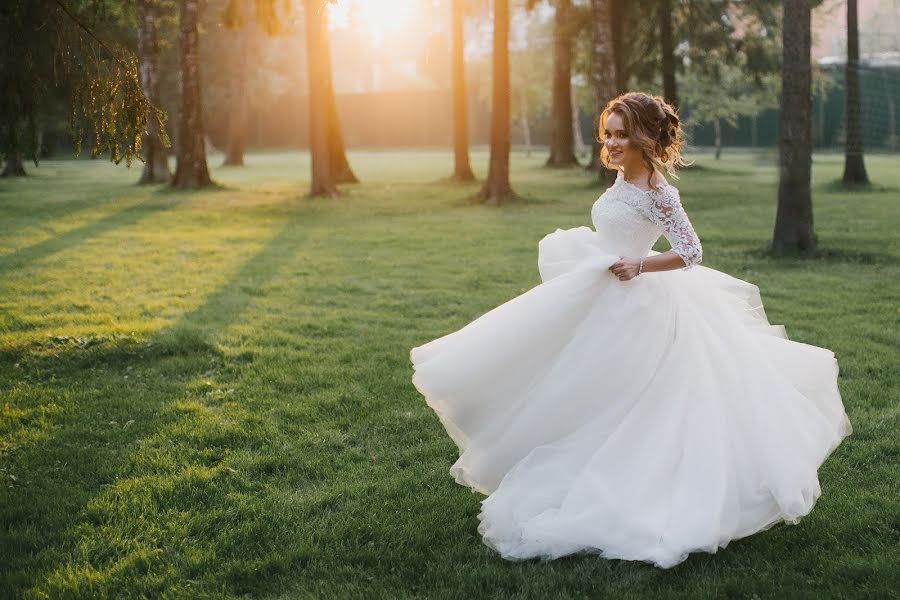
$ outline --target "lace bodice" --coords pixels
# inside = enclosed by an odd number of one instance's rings
[[[599,238],[599,244],[610,252],[622,255],[646,256],[660,235],[664,235],[675,252],[683,259],[687,269],[702,261],[702,246],[681,204],[678,189],[666,183],[654,190],[643,190],[624,180],[623,172],[619,171],[614,185],[607,189],[594,204],[591,211],[592,222]]]

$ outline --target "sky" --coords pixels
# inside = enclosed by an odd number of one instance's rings
[[[344,28],[356,25],[363,29],[371,37],[373,45],[377,47],[389,36],[401,34],[409,28],[417,25],[421,26],[432,14],[435,2],[427,0],[338,0],[329,10],[331,28]]]

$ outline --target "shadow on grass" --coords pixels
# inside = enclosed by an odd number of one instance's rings
[[[481,207],[498,209],[503,210],[515,210],[533,206],[552,204],[559,203],[559,200],[553,199],[541,198],[531,194],[527,194],[515,193],[514,196],[505,200],[501,203],[488,203],[481,197],[479,192],[459,197],[447,204],[453,207]]]
[[[866,265],[893,264],[897,261],[892,254],[829,246],[824,248],[820,247],[811,255],[807,256],[774,254],[767,246],[748,249],[745,253],[746,256],[759,260],[776,261],[787,267],[797,267],[810,264],[861,264]]]
[[[166,201],[157,198],[140,202],[117,211],[100,219],[83,225],[74,229],[6,255],[0,258],[0,273],[22,268],[31,263],[65,250],[89,239],[112,231],[133,225],[150,215],[172,209],[180,203],[180,199]]]
[[[471,178],[473,179],[463,180],[458,179],[453,174],[441,177],[432,180],[426,183],[433,185],[438,185],[450,187],[457,187],[461,189],[483,185],[483,179],[479,179],[476,177]]]
[[[85,212],[126,199],[118,188],[114,194],[107,194],[100,198],[96,197],[81,197],[62,203],[50,203],[41,205],[38,211],[35,207],[18,203],[14,206],[12,205],[0,207],[4,213],[2,218],[5,222],[0,223],[0,235],[10,237],[22,230],[31,227],[42,229],[55,219],[68,219]],[[11,249],[6,254],[14,254],[17,250]],[[26,213],[25,219],[21,217]],[[4,200],[0,197],[0,203]]]
[[[715,164],[715,159],[712,159],[712,162],[707,162],[703,164],[696,163],[689,166],[682,167],[679,171],[679,175],[683,173],[692,174],[701,174],[699,173],[722,175],[730,177],[745,179],[756,179],[759,175],[752,170],[744,169],[724,168]]]
[[[834,179],[818,185],[814,187],[814,191],[820,191],[835,194],[846,195],[896,193],[900,192],[900,188],[874,183],[867,183],[845,184],[841,179]]]
[[[103,487],[115,483],[130,460],[131,453],[115,451],[116,442],[141,450],[141,443],[189,417],[165,410],[185,397],[191,383],[204,376],[212,363],[247,362],[247,356],[228,357],[215,345],[214,335],[240,319],[261,287],[274,278],[305,242],[306,236],[296,215],[256,254],[250,257],[233,277],[201,305],[145,341],[121,334],[79,338],[60,336],[23,347],[2,349],[0,375],[10,388],[34,386],[38,412],[47,404],[40,392],[44,382],[52,382],[52,390],[78,390],[66,399],[72,404],[37,421],[36,439],[19,452],[13,446],[3,459],[4,473],[19,473],[17,485],[0,487],[0,544],[4,549],[0,562],[5,590],[23,592],[38,585],[59,567],[70,561],[80,539],[79,529],[97,520],[87,508]],[[131,407],[147,421],[134,426],[134,437],[112,431],[97,417],[123,408]],[[138,219],[147,209],[128,213],[128,219]],[[144,387],[137,385],[136,373],[143,374]],[[106,228],[123,222],[111,219]],[[147,393],[146,383],[150,384],[153,393]]]

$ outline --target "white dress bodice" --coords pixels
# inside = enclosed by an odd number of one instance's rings
[[[674,250],[684,261],[687,269],[702,261],[702,246],[681,204],[678,189],[666,183],[654,190],[643,190],[624,180],[623,173],[619,170],[614,184],[606,190],[594,204],[591,211],[592,223],[597,234],[599,246],[610,253],[633,257],[645,257],[661,235],[665,235]]]

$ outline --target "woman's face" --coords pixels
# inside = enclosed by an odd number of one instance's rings
[[[624,120],[618,112],[613,112],[608,115],[605,124],[605,128],[602,134],[602,140],[608,151],[608,160],[612,167],[621,170],[627,170],[631,167],[642,163],[642,150],[633,143],[630,133],[625,130]]]

